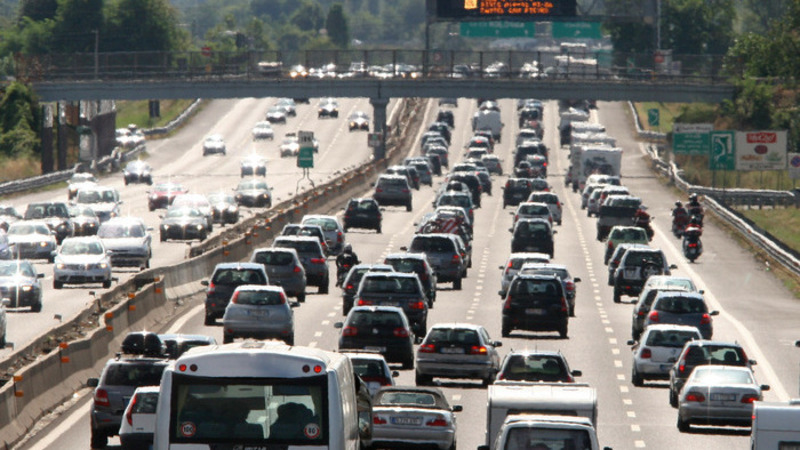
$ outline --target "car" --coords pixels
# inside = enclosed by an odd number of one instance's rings
[[[373,198],[351,198],[345,207],[343,217],[343,231],[347,232],[352,228],[374,229],[380,235],[382,228],[382,211],[378,202]]]
[[[653,303],[658,294],[665,291],[671,291],[686,292],[687,290],[682,286],[653,286],[643,288],[632,311],[632,318],[631,335],[633,340],[639,340],[640,336],[644,330],[645,326],[645,321],[651,309]]]
[[[645,381],[651,379],[668,379],[671,368],[684,347],[685,343],[691,340],[701,340],[702,336],[696,327],[685,325],[661,324],[654,324],[647,327],[640,339],[627,341],[632,350],[633,358],[631,376],[631,383],[635,386],[643,386]]]
[[[122,202],[118,190],[112,187],[96,185],[96,186],[80,188],[75,198],[75,204],[79,206],[85,206],[92,209],[101,223],[119,215]]]
[[[411,273],[415,273],[422,284],[426,296],[429,302],[427,307],[432,308],[436,299],[436,288],[437,278],[432,266],[424,253],[393,253],[388,255],[384,259],[384,264],[391,266],[396,272]]]
[[[6,235],[11,251],[15,258],[20,259],[44,259],[52,263],[54,259],[54,253],[57,248],[57,242],[55,233],[51,230],[47,223],[42,221],[25,220],[16,222],[10,225]]]
[[[742,346],[736,342],[732,342],[708,340],[694,340],[686,342],[675,362],[669,369],[669,398],[670,406],[678,407],[678,396],[684,386],[686,380],[697,366],[706,365],[728,365],[744,367],[752,370],[757,361],[748,358]]]
[[[511,240],[511,252],[539,252],[549,254],[551,258],[554,256],[554,240],[553,235],[557,232],[552,227],[549,221],[545,219],[531,218],[524,218],[517,221],[513,228],[508,228],[512,235]]]
[[[339,106],[337,100],[330,98],[324,98],[319,102],[318,107],[318,118],[338,118],[339,110],[338,111]]]
[[[74,205],[69,207],[69,213],[73,228],[73,236],[90,236],[96,234],[100,225],[100,221],[92,208],[85,206]]]
[[[319,294],[327,294],[329,291],[330,281],[330,277],[325,254],[319,241],[316,237],[306,236],[281,236],[274,238],[272,248],[292,248],[296,250],[305,271],[307,285],[317,286]]]
[[[566,359],[560,351],[542,350],[512,350],[503,360],[496,378],[497,382],[522,382],[575,383],[575,378],[583,375],[581,371],[570,369]]]
[[[516,206],[520,203],[525,201],[533,190],[532,180],[526,178],[513,177],[508,179],[503,189],[503,208],[509,205]]]
[[[503,273],[501,280],[501,287],[499,294],[501,298],[505,298],[509,284],[522,266],[527,263],[543,263],[545,264],[550,262],[550,257],[548,254],[537,252],[515,252],[510,254],[505,264],[498,267]]]
[[[69,214],[69,209],[67,204],[63,202],[35,202],[27,205],[23,218],[25,220],[36,220],[45,222],[53,232],[59,245],[65,238],[73,235],[73,226]]]
[[[558,225],[562,225],[562,206],[563,204],[556,193],[550,192],[544,192],[539,191],[533,192],[528,196],[527,202],[538,202],[545,203],[550,210],[551,215],[553,219]]]
[[[370,264],[362,263],[354,266],[347,273],[341,286],[342,290],[342,313],[346,316],[354,304],[354,299],[359,287],[362,277],[368,272],[393,272],[395,268],[386,264]]]
[[[457,207],[463,210],[465,215],[468,217],[469,223],[474,223],[474,212],[475,206],[473,202],[471,194],[469,192],[447,191],[437,196],[433,204],[434,209],[447,206],[452,206]]]
[[[401,249],[410,253],[424,253],[433,268],[438,282],[452,282],[453,290],[462,290],[462,281],[466,276],[469,262],[464,258],[456,241],[457,236],[444,233],[420,233],[414,235],[410,244],[407,248],[401,247]]]
[[[753,405],[754,401],[763,401],[762,393],[770,389],[769,385],[758,384],[751,370],[745,367],[706,365],[695,368],[687,380],[679,397],[677,427],[682,432],[689,432],[692,424],[731,425],[746,427],[750,427],[752,423]]]
[[[335,323],[335,327],[341,329],[338,345],[339,351],[364,350],[379,352],[390,363],[401,363],[404,369],[412,369],[414,365],[414,335],[407,318],[402,309],[394,306],[354,306],[348,313],[344,321]]]
[[[22,215],[18,213],[15,207],[11,205],[6,205],[0,204],[0,229],[7,231],[10,224],[20,220],[22,220]]]
[[[449,98],[441,98],[437,101],[439,106],[445,106],[443,105],[449,106],[458,107],[458,99],[454,97]],[[454,73],[456,72],[455,69],[457,68],[460,70],[468,70],[470,66],[460,65],[455,65],[454,68]]]
[[[645,329],[652,324],[659,323],[692,325],[699,329],[704,339],[710,339],[713,334],[713,317],[720,313],[715,310],[709,310],[702,294],[682,291],[675,291],[665,290],[657,293],[652,305],[644,320],[643,325]]]
[[[373,401],[373,423],[372,446],[376,448],[387,447],[391,448],[400,446],[414,448],[432,447],[441,450],[451,450],[456,448],[457,431],[455,413],[463,410],[460,405],[450,406],[444,394],[438,388],[406,386],[382,387],[375,395]]]
[[[613,254],[615,249],[618,244],[625,243],[649,245],[649,239],[644,229],[639,227],[616,225],[611,228],[607,237],[604,262],[607,266],[609,260]]]
[[[213,345],[217,345],[217,341],[212,336],[189,334],[162,334],[158,335],[164,346],[164,353],[167,358],[174,360],[178,358],[184,353],[192,348],[202,346]]]
[[[131,217],[119,217],[111,219],[100,226],[97,235],[103,243],[110,256],[111,263],[113,268],[122,267],[134,267],[141,270],[150,268],[150,261],[152,257],[152,237],[150,233],[152,228],[146,226],[142,219]]]
[[[360,130],[369,131],[370,127],[370,122],[369,115],[362,111],[356,111],[351,114],[348,118],[349,131]]]
[[[32,263],[26,260],[4,260],[0,262],[0,298],[7,300],[5,306],[14,308],[29,307],[32,312],[40,312],[43,306],[42,297],[43,292],[40,280],[44,278],[44,274],[38,272]]]
[[[446,168],[449,166],[449,154],[446,146],[432,144],[423,148],[423,154],[427,156],[434,156],[439,157],[440,165]]]
[[[272,208],[272,197],[271,192],[272,190],[264,180],[256,179],[245,179],[240,182],[234,190],[234,198],[239,206]]]
[[[207,228],[207,218],[203,213],[196,209],[188,207],[170,207],[165,214],[161,215],[161,222],[159,226],[160,236],[160,241],[165,242],[168,240],[192,240],[196,239],[202,242],[207,238],[209,231]]]
[[[385,174],[394,175],[400,175],[405,177],[408,181],[409,186],[416,190],[420,189],[419,177],[414,168],[408,166],[400,165],[395,165],[387,167],[384,172]]]
[[[514,217],[513,222],[515,225],[519,219],[536,218],[548,221],[552,228],[553,224],[553,218],[550,209],[546,203],[536,202],[523,202],[518,204],[516,210],[510,214]]]
[[[154,439],[156,420],[156,408],[158,401],[160,389],[158,386],[147,386],[143,387],[137,387],[130,399],[123,414],[124,419],[121,423],[119,434],[121,446],[124,450],[133,449],[147,449],[152,447]]]
[[[204,141],[202,146],[203,156],[210,154],[220,153],[224,156],[226,153],[226,145],[222,136],[218,134],[213,134],[206,137]]]
[[[481,194],[483,193],[483,189],[481,181],[478,175],[474,172],[457,172],[448,175],[447,180],[448,182],[455,181],[460,181],[468,186],[474,204],[476,208],[481,208]]]
[[[317,225],[321,227],[325,235],[325,240],[327,244],[329,254],[334,255],[338,255],[343,251],[345,243],[345,238],[344,231],[336,216],[332,215],[312,214],[308,214],[303,217],[301,225]]]
[[[545,275],[524,275],[518,273],[511,282],[502,307],[502,336],[507,337],[516,329],[531,331],[557,331],[562,339],[568,336],[569,306],[563,291],[562,283],[557,277]]]
[[[76,195],[78,190],[83,187],[97,184],[98,180],[92,173],[84,172],[77,172],[72,175],[68,181],[68,200],[72,200]]]
[[[348,351],[342,353],[350,359],[354,371],[366,385],[370,395],[374,396],[381,387],[388,386],[395,386],[394,378],[399,376],[399,372],[390,369],[384,357],[380,354],[376,352],[356,351]]]
[[[131,149],[144,144],[146,140],[146,138],[142,132],[136,126],[132,124],[125,128],[119,128],[115,130],[115,140],[117,145],[126,149]]]
[[[414,159],[413,160],[407,161],[406,165],[410,166],[418,172],[420,179],[421,184],[432,186],[433,184],[433,170],[431,166],[426,159]]]
[[[149,386],[159,386],[162,374],[168,363],[166,359],[158,358],[134,357],[123,357],[119,356],[109,360],[105,365],[99,378],[89,378],[87,382],[88,387],[94,388],[93,399],[90,415],[91,419],[91,448],[106,448],[108,442],[108,438],[118,434],[120,429],[129,400],[138,387]]]
[[[209,232],[213,231],[214,218],[211,204],[204,194],[190,194],[188,193],[183,195],[176,197],[171,206],[176,208],[183,207],[196,209],[202,213],[206,220],[206,228]]]
[[[153,211],[156,209],[165,209],[169,207],[177,196],[187,193],[189,191],[182,184],[173,182],[157,183],[152,190],[147,191],[148,195],[148,207],[149,211]]]
[[[394,205],[405,206],[407,211],[411,211],[413,207],[412,202],[412,194],[410,185],[407,178],[402,175],[391,175],[383,174],[378,177],[374,185],[375,189],[372,197],[382,206]]]
[[[258,263],[244,262],[234,262],[230,263],[217,263],[209,279],[201,281],[201,285],[206,287],[205,310],[204,324],[208,326],[216,324],[216,319],[222,318],[236,288],[242,285],[260,285],[264,286],[269,284],[269,278],[263,265]]]
[[[306,279],[306,274],[301,261],[295,249],[291,248],[260,248],[253,251],[249,262],[263,264],[272,285],[281,286],[287,296],[295,297],[301,303],[305,301]]]
[[[296,133],[287,133],[284,138],[279,147],[280,157],[288,157],[297,156],[300,150],[300,146],[299,139]]]
[[[497,348],[501,347],[503,343],[491,339],[487,331],[483,326],[465,323],[443,323],[432,326],[418,348],[415,363],[415,380],[417,387],[432,384],[434,378],[476,378],[482,380],[483,385],[487,386],[493,382],[500,369],[500,360]]]
[[[152,174],[152,168],[147,162],[140,160],[135,160],[128,163],[123,171],[124,179],[124,184],[127,185],[131,183],[145,183],[149,185],[153,185]]]
[[[614,286],[613,299],[615,303],[620,303],[622,295],[635,296],[641,292],[641,289],[649,276],[665,274],[670,275],[670,270],[678,267],[674,265],[668,265],[666,257],[661,249],[632,247],[625,251],[620,260],[619,264],[614,273]]]
[[[421,338],[425,335],[427,328],[428,305],[429,301],[419,280],[415,273],[386,272],[367,272],[362,278],[354,299],[354,304],[360,306],[376,305],[381,306],[395,306],[401,308],[409,321],[416,336]]]
[[[244,158],[241,163],[240,170],[240,174],[243,179],[246,176],[266,176],[267,170],[267,161],[263,156],[252,154]]]
[[[293,313],[283,289],[279,286],[253,285],[239,285],[234,291],[223,315],[223,343],[231,343],[235,338],[244,337],[259,339],[274,339],[283,340],[288,345],[294,345],[294,326]]]
[[[296,110],[296,105],[294,100],[290,98],[281,98],[277,100],[276,106],[283,108],[286,113],[288,117],[294,117],[297,115]]]
[[[207,195],[208,202],[211,206],[211,210],[214,223],[227,224],[234,224],[238,222],[240,217],[240,211],[234,195],[224,192],[216,192]]]
[[[274,106],[269,108],[267,112],[265,117],[266,121],[272,124],[280,123],[285,125],[287,122],[287,115],[285,109],[278,106]]]
[[[55,256],[54,261],[53,285],[54,289],[61,289],[64,284],[102,283],[103,288],[110,288],[112,281],[112,267],[109,255],[102,241],[96,236],[88,237],[72,237],[64,240]]]
[[[435,121],[429,125],[428,130],[431,131],[436,131],[440,133],[444,138],[450,145],[452,136],[451,132],[451,128],[449,124],[444,122]]]
[[[314,237],[318,239],[321,245],[326,256],[329,256],[330,254],[324,232],[321,226],[317,225],[309,224],[300,224],[294,235],[299,236],[310,236]]]
[[[503,175],[502,162],[499,156],[491,154],[486,154],[480,157],[480,158],[489,173],[499,175],[497,176]]]
[[[622,243],[617,245],[608,262],[607,273],[608,273],[607,280],[607,284],[610,286],[614,286],[616,271],[622,258],[627,250],[631,248],[641,248],[645,249],[650,248],[649,245],[641,244],[634,244]]]
[[[576,288],[576,284],[582,280],[578,277],[573,278],[565,265],[548,263],[526,263],[520,268],[518,273],[527,274],[553,275],[557,277],[561,280],[566,297],[569,304],[569,313],[570,317],[575,317]]]
[[[455,120],[453,111],[448,109],[440,109],[437,113],[436,122],[446,123],[450,128],[454,128],[455,124]]]
[[[274,140],[274,129],[269,121],[258,121],[252,130],[253,140],[263,140],[265,139],[270,140]]]
[[[704,291],[697,288],[691,278],[683,276],[669,275],[652,275],[648,279],[642,289],[655,288],[664,288],[677,287],[685,289],[686,291],[704,293]]]

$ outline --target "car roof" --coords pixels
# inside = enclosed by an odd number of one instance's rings
[[[253,254],[260,253],[291,253],[297,256],[297,252],[296,249],[288,247],[266,247],[260,248],[254,250]]]
[[[361,305],[357,306],[352,307],[348,316],[356,312],[391,312],[400,314],[405,315],[402,309],[398,307],[392,306],[384,306],[374,305],[364,306]]]
[[[236,287],[236,291],[258,291],[279,292],[283,292],[283,288],[279,286],[271,285],[257,285],[247,284],[245,285],[240,285]]]
[[[318,237],[310,236],[285,235],[284,235],[280,235],[282,236],[277,236],[273,242],[280,241],[312,241],[318,243],[320,242]]]
[[[139,394],[160,393],[160,386],[142,386],[136,388],[133,395]],[[155,414],[155,412],[152,413]]]
[[[259,263],[241,262],[228,262],[224,263],[219,263],[215,266],[215,270],[222,269],[248,269],[263,270],[263,265]]]
[[[370,360],[381,361],[386,362],[384,356],[379,353],[367,352],[361,352],[353,351],[348,349],[348,351],[344,352],[339,352],[344,355],[345,355],[349,358],[354,359]]]
[[[701,301],[705,302],[703,295],[697,292],[691,292],[684,289],[659,289],[654,300],[654,305],[660,298],[674,298],[678,297]]]
[[[469,323],[455,322],[449,323],[438,323],[431,326],[428,332],[434,329],[446,329],[455,328],[468,329],[477,331],[485,328],[482,325]]]
[[[701,347],[702,346],[725,346],[742,348],[742,345],[737,342],[733,341],[725,341],[706,339],[700,339],[698,340],[687,341],[686,345],[697,346]]]
[[[560,350],[531,349],[521,349],[519,350],[513,349],[505,356],[507,357],[519,355],[527,356],[530,355],[555,356],[566,359]]]
[[[395,259],[411,259],[422,260],[427,261],[427,256],[423,253],[391,253],[386,256],[384,260]]]
[[[647,326],[642,334],[645,334],[651,331],[696,331],[699,333],[698,327],[688,325],[668,324],[653,324]]]

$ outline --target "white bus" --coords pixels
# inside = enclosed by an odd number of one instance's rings
[[[368,438],[371,431],[370,416],[359,417],[356,390],[357,382],[349,359],[343,355],[311,348],[290,346],[273,341],[245,341],[226,345],[198,347],[187,352],[165,370],[161,382],[154,446],[155,450],[261,448],[306,448],[340,450],[358,450],[360,442],[359,424],[364,438]]]

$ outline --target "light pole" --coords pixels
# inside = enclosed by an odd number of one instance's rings
[[[96,29],[94,29],[93,32],[95,36],[94,51],[94,75],[95,79],[99,79],[99,31]]]

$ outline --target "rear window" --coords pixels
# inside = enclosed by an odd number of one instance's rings
[[[379,327],[383,326],[388,327],[403,327],[404,325],[400,315],[394,312],[368,311],[359,311],[354,313],[348,325],[359,327],[360,326],[372,326]]]
[[[420,260],[406,259],[390,259],[385,262],[391,265],[396,271],[401,272],[409,273],[414,272],[420,272],[424,271],[424,262]]]
[[[663,266],[664,264],[663,257],[661,253],[657,252],[646,252],[632,251],[630,252],[626,252],[625,261],[625,266],[639,266],[643,265],[647,261],[653,263],[659,266]]]
[[[554,428],[546,428],[542,426],[535,427],[515,427],[509,430],[506,439],[504,450],[559,449],[587,449],[592,448],[592,442],[588,432],[582,429]]]
[[[362,378],[381,377],[386,376],[383,365],[380,361],[370,360],[363,360],[353,359],[352,361],[354,372]]]
[[[562,360],[556,356],[542,355],[511,355],[503,370],[504,379],[515,381],[525,380],[546,381],[561,381],[570,377]]]
[[[425,341],[430,344],[450,344],[470,346],[475,346],[480,345],[480,340],[478,334],[475,330],[467,329],[434,328],[428,332]]]
[[[609,238],[609,239],[622,240],[646,240],[646,233],[644,229],[636,227],[637,228],[613,229]]]
[[[707,313],[707,308],[705,304],[702,300],[679,297],[660,298],[654,306],[654,310],[676,314]]]
[[[306,220],[305,219],[304,224],[317,225],[321,227],[323,231],[334,231],[338,229],[337,223],[334,219],[324,218],[310,218]]]
[[[676,348],[682,348],[687,341],[699,338],[696,332],[681,330],[671,330],[667,331],[657,330],[652,330],[649,334],[645,345],[652,346]]]
[[[254,262],[255,262],[267,265],[286,265],[290,264],[294,261],[294,257],[291,253],[279,252],[260,252],[255,255]]]
[[[277,247],[293,248],[300,254],[315,254],[321,256],[322,252],[319,242],[302,241],[280,240],[276,240],[274,244]]]
[[[158,393],[140,393],[136,395],[136,401],[132,407],[132,413],[137,414],[137,413],[144,414],[155,414],[159,395]]]
[[[520,214],[541,215],[549,215],[550,213],[549,208],[544,205],[522,205],[520,208]]]
[[[411,244],[410,251],[415,252],[431,252],[440,253],[455,252],[454,242],[446,238],[433,238],[415,237]]]
[[[216,271],[212,280],[213,284],[226,285],[259,284],[266,284],[266,280],[263,275],[263,274],[255,270],[229,269],[221,269]]]
[[[511,293],[523,295],[533,295],[551,297],[561,297],[561,285],[559,281],[521,279],[516,282],[511,290]]]
[[[403,293],[412,294],[418,292],[417,285],[414,279],[410,278],[367,277],[361,281],[360,291],[363,293]]]
[[[379,179],[378,184],[380,186],[381,186],[407,187],[407,183],[406,180],[400,179],[394,179],[382,178],[384,179]]]
[[[135,387],[144,386],[159,386],[162,373],[165,367],[165,364],[131,364],[123,363],[121,364],[114,364],[107,367],[105,376],[103,381],[103,385],[114,386],[131,386]]]
[[[256,290],[242,290],[235,293],[232,302],[243,305],[267,306],[274,305],[279,305],[285,303],[285,299],[280,292],[276,291]]]
[[[530,237],[536,239],[546,239],[550,237],[550,229],[548,225],[544,223],[532,222],[520,222],[514,235],[522,237]]]
[[[706,364],[716,364],[745,366],[748,362],[746,356],[741,348],[722,345],[704,345],[690,348],[687,353],[686,359],[686,363],[691,365]]]

